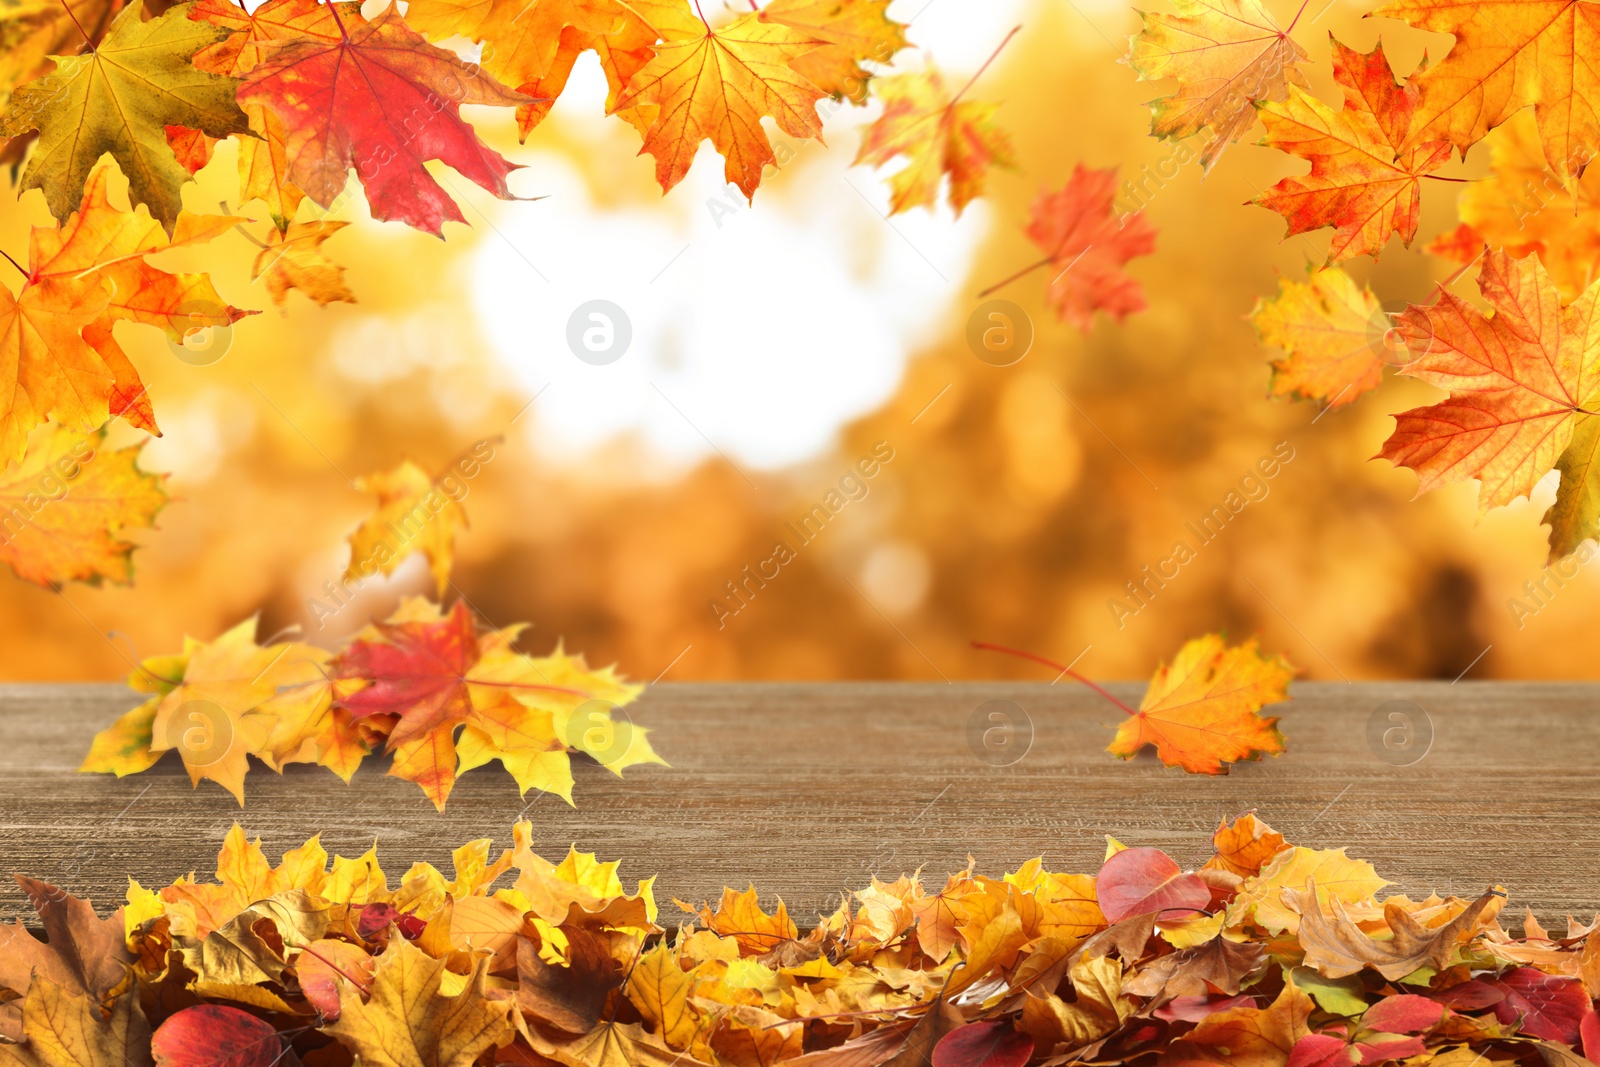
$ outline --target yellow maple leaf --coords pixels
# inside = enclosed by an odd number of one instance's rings
[[[269,231],[266,246],[257,256],[252,269],[252,280],[263,280],[275,306],[284,307],[290,290],[299,290],[321,307],[336,301],[355,303],[357,299],[344,282],[344,268],[326,257],[321,248],[322,243],[349,224],[345,221],[318,220],[290,223],[283,232]]]
[[[878,79],[873,84],[873,93],[883,104],[883,112],[864,134],[854,163],[881,166],[902,155],[907,163],[888,179],[892,190],[890,215],[918,207],[935,208],[945,176],[949,175],[948,200],[957,215],[983,191],[990,166],[1012,167],[1016,164],[1010,137],[994,123],[996,103],[962,100],[963,90],[951,95],[939,70],[931,64],[925,70]]]
[[[1299,914],[1284,898],[1284,890],[1302,892],[1309,881],[1315,881],[1317,904],[1325,907],[1330,898],[1346,904],[1355,904],[1368,900],[1388,882],[1378,876],[1369,862],[1348,857],[1343,849],[1319,850],[1297,846],[1280,853],[1263,867],[1259,874],[1242,882],[1237,895],[1228,910],[1228,926],[1234,927],[1248,920],[1274,933],[1282,931],[1295,932],[1299,926]]]
[[[897,51],[906,47],[905,26],[887,15],[891,0],[773,0],[760,10],[760,18],[793,28],[825,44],[791,62],[794,68],[828,95],[862,105],[867,101],[870,73],[861,66],[864,61],[887,65]]]
[[[614,113],[645,104],[654,109],[641,152],[656,156],[656,177],[664,192],[671,190],[687,173],[703,141],[710,140],[725,160],[725,178],[752,199],[765,167],[778,161],[761,121],[771,117],[781,131],[796,138],[820,138],[822,128],[815,104],[825,93],[791,65],[825,43],[781,23],[764,20],[755,10],[716,30],[695,16],[681,0],[675,3],[652,5],[652,17],[662,36],[654,57],[635,74],[610,110]]]
[[[1175,79],[1179,91],[1152,102],[1152,136],[1177,140],[1209,129],[1200,158],[1208,171],[1228,145],[1237,140],[1254,124],[1256,103],[1285,100],[1290,86],[1310,87],[1297,65],[1309,56],[1288,34],[1292,28],[1284,31],[1259,0],[1175,0],[1176,14],[1142,13],[1143,27],[1133,40],[1127,61],[1143,80]]]
[[[418,1063],[439,1067],[467,1067],[484,1051],[508,1042],[514,1033],[511,1021],[512,1001],[490,998],[486,992],[487,961],[482,962],[462,991],[451,997],[440,992],[448,961],[429,957],[403,937],[393,937],[379,959],[368,1000],[348,982],[340,986],[340,1019],[324,1029],[373,1067],[415,1067]]]
[[[1344,406],[1381,385],[1388,322],[1371,288],[1358,284],[1339,267],[1314,269],[1305,282],[1280,277],[1278,294],[1273,299],[1259,299],[1249,318],[1263,345],[1282,349],[1286,355],[1272,362],[1271,395],[1323,401],[1329,407]]]
[[[357,478],[356,487],[377,496],[377,510],[350,535],[351,561],[346,573],[347,579],[365,579],[375,572],[390,574],[412,553],[421,551],[427,558],[441,597],[449,584],[456,533],[469,524],[464,508],[440,483],[408,459],[392,469]]]
[[[89,174],[101,156],[109,151],[129,180],[132,200],[148,206],[170,234],[181,208],[180,187],[191,178],[166,140],[166,126],[183,126],[217,138],[249,131],[247,119],[235,100],[236,81],[196,69],[190,58],[223,35],[217,27],[187,19],[190,4],[180,4],[147,21],[141,21],[143,5],[131,3],[113,20],[103,40],[86,54],[56,57],[56,70],[18,89],[0,123],[0,135],[15,136],[36,129],[41,132],[23,177],[23,189],[41,188],[53,215],[62,220],[78,208]]]
[[[40,428],[21,462],[0,472],[0,556],[20,577],[51,587],[70,581],[129,583],[132,579],[131,554],[135,546],[121,537],[126,530],[150,527],[167,500],[163,476],[140,471],[136,461],[143,444],[116,450],[107,446],[104,429],[86,437],[54,424]]]

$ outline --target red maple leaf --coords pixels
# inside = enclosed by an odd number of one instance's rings
[[[385,640],[355,640],[339,659],[336,672],[339,677],[368,679],[371,684],[341,701],[355,720],[381,715],[393,715],[399,719],[388,739],[388,750],[443,727],[465,721],[473,711],[466,676],[481,657],[475,621],[464,603],[458,601],[447,616],[440,620],[373,624]]]
[[[1045,295],[1059,317],[1089,333],[1095,311],[1105,311],[1118,321],[1147,307],[1141,284],[1121,269],[1130,259],[1153,252],[1157,231],[1141,211],[1118,215],[1115,208],[1116,168],[1094,169],[1079,164],[1065,187],[1057,193],[1044,192],[1035,200],[1025,233],[1047,254],[1045,258],[983,292],[985,296],[1034,270],[1047,266],[1053,273]]]
[[[516,166],[482,143],[458,110],[463,103],[514,107],[534,103],[533,99],[509,88],[409,29],[392,6],[371,22],[332,8],[340,30],[338,39],[305,36],[255,42],[264,60],[247,74],[237,94],[241,103],[258,102],[276,114],[284,127],[288,179],[327,209],[345,188],[350,168],[355,167],[375,218],[398,220],[440,236],[444,221],[465,221],[457,204],[424,169],[424,161],[440,160],[500,199],[514,199],[504,179]]]

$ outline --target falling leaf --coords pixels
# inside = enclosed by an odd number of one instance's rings
[[[1380,304],[1369,288],[1358,284],[1339,267],[1314,268],[1305,282],[1280,277],[1278,294],[1270,300],[1259,300],[1250,317],[1262,345],[1283,349],[1286,355],[1272,362],[1271,395],[1321,401],[1331,408],[1346,405],[1377,388],[1382,382],[1384,338],[1389,324],[1382,316]]]
[[[1170,666],[1163,664],[1155,674],[1137,713],[1121,723],[1108,752],[1128,759],[1149,743],[1163,763],[1194,773],[1223,774],[1230,763],[1283,752],[1284,744],[1274,718],[1258,715],[1260,707],[1287,699],[1287,685],[1294,671],[1280,656],[1262,657],[1254,640],[1229,649],[1220,635],[1211,635],[1186,642]]]
[[[1043,193],[1034,201],[1026,234],[1048,255],[1051,278],[1045,296],[1060,318],[1090,332],[1095,311],[1103,311],[1119,322],[1147,306],[1142,285],[1122,270],[1130,259],[1154,252],[1156,229],[1142,212],[1117,213],[1115,205],[1116,167],[1098,170],[1078,165],[1065,188],[1057,193]]]
[[[873,95],[883,103],[883,111],[864,134],[854,163],[882,166],[901,156],[906,164],[889,178],[891,216],[915,207],[936,208],[945,176],[949,177],[947,200],[958,216],[970,202],[983,194],[989,167],[1015,167],[1015,154],[1010,137],[994,123],[999,104],[961,99],[959,93],[952,97],[939,70],[931,64],[921,71],[876,79],[872,84]]]
[[[1421,178],[1449,161],[1452,146],[1444,140],[1415,142],[1409,137],[1417,103],[1415,86],[1396,82],[1380,43],[1369,53],[1358,53],[1333,39],[1334,77],[1344,92],[1344,110],[1336,112],[1298,86],[1289,88],[1286,100],[1266,102],[1259,108],[1267,133],[1265,144],[1312,162],[1308,176],[1285,178],[1253,201],[1284,216],[1288,223],[1287,237],[1331,226],[1335,228],[1328,257],[1333,264],[1360,255],[1377,255],[1393,234],[1409,247],[1417,232]]]
[[[1143,28],[1133,37],[1128,62],[1145,81],[1172,79],[1178,83],[1178,92],[1151,102],[1153,137],[1178,140],[1210,129],[1200,157],[1208,171],[1229,144],[1241,138],[1254,122],[1256,105],[1286,100],[1291,86],[1306,87],[1308,83],[1297,65],[1309,56],[1285,31],[1258,0],[1175,0],[1176,15],[1141,13]]]
[[[467,526],[467,514],[449,489],[459,482],[437,480],[409,459],[390,470],[357,478],[356,487],[377,497],[377,510],[350,535],[351,561],[345,578],[362,580],[375,573],[390,574],[411,554],[421,551],[427,558],[441,597],[449,584],[457,532]]]
[[[436,158],[496,197],[512,199],[505,180],[515,166],[484,145],[458,111],[462,104],[516,106],[530,101],[446,51],[431,45],[405,25],[397,11],[391,7],[369,22],[354,14],[343,16],[337,41],[309,34],[257,42],[264,57],[244,75],[237,97],[242,104],[259,103],[282,123],[287,178],[322,208],[330,208],[343,191],[351,168],[356,169],[374,218],[393,219],[439,236],[446,221],[465,221],[457,204],[422,166]]]
[[[22,578],[52,587],[71,581],[130,583],[133,575],[131,557],[135,545],[122,538],[128,531],[150,527],[167,500],[163,476],[145,473],[136,465],[142,444],[119,449],[107,447],[103,429],[86,438],[54,424],[37,431],[21,462],[0,472],[0,557]]]
[[[344,281],[344,268],[326,257],[321,248],[322,243],[350,223],[342,221],[293,222],[281,233],[274,231],[268,234],[266,247],[257,255],[252,271],[252,280],[263,279],[275,306],[283,308],[290,290],[299,290],[320,306],[339,301],[353,303],[357,300]]]
[[[1600,342],[1592,328],[1600,289],[1593,287],[1563,308],[1558,291],[1536,256],[1518,260],[1492,249],[1484,258],[1478,286],[1493,312],[1487,314],[1442,287],[1435,304],[1409,307],[1399,318],[1395,329],[1414,358],[1401,371],[1450,392],[1446,401],[1396,414],[1396,427],[1378,455],[1419,474],[1419,493],[1472,478],[1480,481],[1479,504],[1485,511],[1531,493],[1538,481],[1558,466],[1563,472],[1555,503],[1547,513],[1552,560],[1567,555],[1596,534],[1597,502],[1593,483],[1596,434],[1595,398]]]
[[[88,175],[102,155],[109,152],[129,181],[132,201],[146,205],[170,235],[181,207],[180,187],[191,178],[166,141],[167,126],[184,126],[217,138],[248,131],[247,119],[235,101],[236,81],[197,70],[190,61],[196,52],[220,38],[221,30],[188,19],[189,4],[181,4],[148,21],[140,21],[142,4],[130,4],[112,22],[102,42],[83,55],[57,57],[55,71],[18,89],[0,122],[0,135],[15,136],[36,129],[41,132],[23,176],[23,189],[41,188],[53,216],[62,220],[79,208]]]

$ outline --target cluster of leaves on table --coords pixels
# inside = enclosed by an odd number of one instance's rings
[[[1291,36],[1306,6],[1285,29],[1258,0],[1177,1],[1177,14],[1148,14],[1128,58],[1143,79],[1176,79],[1179,91],[1153,102],[1152,135],[1176,140],[1203,134],[1200,158],[1207,168],[1261,116],[1267,145],[1310,162],[1309,174],[1285,178],[1253,201],[1285,216],[1289,235],[1332,229],[1327,258],[1306,280],[1282,279],[1277,297],[1258,303],[1252,317],[1264,343],[1286,351],[1273,365],[1272,393],[1345,406],[1380,385],[1386,363],[1450,392],[1443,402],[1400,413],[1380,456],[1418,472],[1423,490],[1477,478],[1485,510],[1527,495],[1552,469],[1561,471],[1557,500],[1546,514],[1552,562],[1600,534],[1599,335],[1592,329],[1600,248],[1595,178],[1586,168],[1600,149],[1600,88],[1589,62],[1600,35],[1592,5],[1574,0],[1492,0],[1470,4],[1391,0],[1369,14],[1455,38],[1443,58],[1398,81],[1380,42],[1367,54],[1332,41],[1332,73],[1344,96],[1340,110],[1311,95],[1303,68],[1309,53]],[[1339,265],[1355,256],[1378,256],[1392,236],[1409,246],[1417,234],[1423,179],[1468,180],[1435,173],[1487,137],[1492,147],[1488,179],[1467,184],[1459,203],[1461,226],[1429,243],[1427,251],[1460,265],[1429,306],[1413,305],[1392,326],[1372,289],[1356,283]],[[1481,259],[1479,286],[1488,314],[1444,288]]]
[[[129,686],[149,697],[98,734],[80,770],[122,776],[148,770],[170,751],[177,753],[195,786],[207,778],[221,784],[242,804],[250,756],[280,773],[291,763],[320,763],[348,782],[368,755],[381,751],[392,758],[388,774],[416,783],[441,811],[459,774],[498,759],[524,792],[534,788],[572,801],[571,753],[586,753],[616,774],[641,763],[661,763],[642,728],[613,714],[642,691],[609,668],[594,670],[559,646],[547,656],[531,656],[515,648],[527,623],[483,631],[469,604],[458,598],[450,608],[423,597],[407,598],[387,620],[369,622],[336,653],[299,640],[258,642],[254,616],[208,642],[188,638],[181,653],[146,658],[128,677]],[[467,524],[466,511],[437,479],[409,461],[356,483],[377,495],[377,508],[350,536],[351,560],[344,581],[359,583],[377,573],[391,573],[414,552],[426,556],[441,598],[449,586],[457,533]],[[472,475],[481,456],[492,456],[493,442],[483,440],[447,470]],[[331,615],[350,600],[319,606]]]
[[[419,863],[391,887],[374,854],[332,861],[315,838],[274,866],[237,826],[222,847],[216,883],[188,877],[155,891],[131,883],[126,906],[107,918],[52,885],[20,878],[50,938],[39,942],[21,925],[0,928],[0,998],[0,1064],[23,1067],[107,1067],[304,1064],[309,1067],[510,1064],[624,1067],[671,1064],[986,1067],[1081,1064],[1231,1064],[1253,1067],[1580,1065],[1600,1055],[1600,944],[1593,924],[1550,933],[1529,914],[1514,933],[1499,922],[1506,895],[1376,899],[1387,882],[1343,850],[1293,846],[1251,814],[1216,829],[1213,857],[1188,873],[1161,850],[1109,843],[1097,874],[1053,874],[1037,859],[997,879],[965,869],[938,883],[906,875],[847,894],[833,913],[803,930],[779,900],[767,911],[753,888],[695,908],[677,901],[685,921],[673,928],[659,913],[651,879],[626,891],[615,866],[574,850],[556,864],[534,853],[529,824],[516,826],[514,847],[494,859],[487,839],[457,849],[453,879]]]

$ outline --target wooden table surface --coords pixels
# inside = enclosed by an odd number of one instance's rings
[[[1298,684],[1281,712],[1290,752],[1215,778],[1185,775],[1145,757],[1124,763],[1103,752],[1120,712],[1080,686],[1005,684],[661,684],[629,709],[673,766],[632,768],[621,780],[591,761],[575,761],[577,809],[536,793],[523,800],[497,764],[463,775],[443,815],[412,784],[385,776],[370,760],[348,788],[325,768],[297,766],[281,777],[257,765],[248,777],[246,809],[210,781],[193,790],[175,755],[145,774],[122,779],[75,773],[93,733],[137,701],[118,685],[0,685],[0,874],[18,872],[56,882],[107,910],[122,899],[130,875],[149,887],[193,870],[209,875],[223,836],[236,819],[276,857],[318,831],[328,851],[357,856],[374,841],[392,879],[418,859],[447,868],[451,847],[481,836],[509,845],[512,822],[531,818],[541,853],[557,859],[569,843],[621,861],[625,882],[655,873],[665,916],[676,917],[670,898],[698,901],[753,882],[769,897],[780,894],[799,918],[831,909],[841,889],[918,868],[939,877],[975,856],[980,871],[996,874],[1041,853],[1052,869],[1093,872],[1103,854],[1103,834],[1165,849],[1187,867],[1203,862],[1218,818],[1253,809],[1296,844],[1349,848],[1408,893],[1477,893],[1498,882],[1548,922],[1600,909],[1600,687],[1593,684],[1462,683]],[[0,920],[29,916],[25,899],[8,878],[0,890]],[[1406,725],[1394,712],[1410,716],[1414,738],[1432,728],[1432,745],[1418,762],[1418,747],[1398,748]],[[1006,711],[1017,724],[1007,746],[1004,723],[987,716]],[[1125,699],[1138,698],[1140,685],[1112,686]]]

